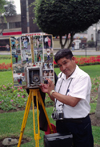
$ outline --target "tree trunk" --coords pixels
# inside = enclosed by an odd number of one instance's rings
[[[1,23],[2,29],[0,33],[1,36],[3,32],[4,31],[4,27],[3,23],[4,21],[2,16],[1,18]]]
[[[96,109],[96,113],[95,114],[97,118],[100,118],[100,86],[99,84],[98,92],[98,96]]]
[[[68,36],[69,34],[66,34],[65,42],[63,43],[62,39],[63,39],[61,34],[60,36],[60,42],[61,48],[62,50],[65,46],[67,42],[68,45],[67,48],[70,48],[73,40],[74,33],[70,33],[70,37],[69,39]]]

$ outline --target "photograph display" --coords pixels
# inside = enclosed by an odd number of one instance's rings
[[[21,36],[21,56],[22,62],[23,64],[28,63],[32,63],[32,59],[31,46],[31,41],[30,36]]]
[[[44,60],[43,65],[43,80],[45,81],[46,78],[48,78],[52,80],[53,82],[54,80],[54,74],[53,59],[53,54],[52,39],[52,35],[43,35],[43,56]]]
[[[14,37],[16,36],[10,38],[11,44],[12,60],[12,63],[15,64],[21,64],[21,49],[20,40],[20,36]]]
[[[14,87],[15,86],[22,86],[20,85],[24,86],[26,83],[25,78],[24,74],[25,76],[24,69],[24,64],[22,62],[22,54],[21,50],[22,52],[21,47],[21,36],[12,36],[10,39],[11,47],[12,61],[13,76]]]
[[[53,54],[52,39],[52,35],[33,35],[32,37],[25,35],[21,36],[14,36],[10,38],[11,48],[12,59],[13,69],[13,76],[14,86],[24,86],[29,85],[29,82],[27,82],[26,76],[29,75],[29,77],[28,81],[32,81],[31,80],[30,78],[35,71],[34,66],[37,67],[41,67],[41,76],[42,80],[39,80],[44,82],[46,79],[47,78],[52,79],[50,80],[54,81],[54,75],[53,58]],[[27,71],[27,67],[33,67],[31,68],[33,69],[29,68],[29,71]],[[32,63],[33,60],[31,59],[34,59],[34,62]],[[33,85],[35,84],[31,84],[31,86]]]
[[[34,52],[34,60],[35,64],[39,62],[43,62],[43,36],[33,36],[33,40]]]
[[[0,51],[6,51],[10,52],[10,46],[9,39],[0,39]]]

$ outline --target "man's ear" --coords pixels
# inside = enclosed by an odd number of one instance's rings
[[[75,60],[75,57],[73,55],[72,60],[76,61]]]

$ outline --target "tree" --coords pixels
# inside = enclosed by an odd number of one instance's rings
[[[13,1],[10,1],[10,3],[9,1],[5,7],[5,10],[4,15],[7,16],[13,16],[17,14],[16,11],[16,7],[13,3]]]
[[[2,12],[3,14],[5,10],[4,8],[4,4],[5,6],[7,4],[6,0],[0,0],[0,17],[2,16]]]
[[[7,16],[13,16],[16,15],[16,11],[15,8],[17,7],[13,3],[15,3],[13,1],[0,0],[2,2],[2,5],[0,4],[0,19],[1,19],[1,26],[2,26],[2,28],[0,34],[2,34],[4,30],[4,25],[3,24],[4,22],[6,22],[6,18]],[[2,7],[1,7],[2,6]]]
[[[77,33],[85,31],[90,26],[93,24],[98,22],[100,18],[100,0],[36,0],[34,4],[35,5],[34,9],[35,17],[35,21],[44,33],[53,34],[53,36],[60,36],[60,40],[61,48],[64,48],[65,44],[69,41],[68,39],[69,33],[70,35],[70,39],[69,46],[71,46],[71,42],[72,44],[74,34]],[[65,43],[63,44],[62,40],[62,36],[63,36],[66,35]]]

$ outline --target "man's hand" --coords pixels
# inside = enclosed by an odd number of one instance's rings
[[[54,82],[53,84],[52,80],[48,79],[45,80],[48,80],[48,84],[44,84],[42,83],[40,87],[42,91],[42,92],[47,93],[50,95],[51,90],[54,90]]]

